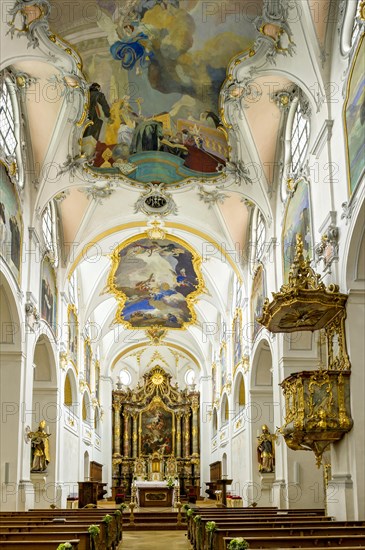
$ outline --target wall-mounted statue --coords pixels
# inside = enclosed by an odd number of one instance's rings
[[[271,434],[267,426],[263,424],[262,429],[262,433],[257,438],[258,442],[257,451],[259,466],[259,472],[264,473],[274,472],[275,462],[275,445],[276,435]]]
[[[39,424],[38,430],[34,432],[31,431],[27,433],[29,439],[31,439],[32,449],[32,465],[31,472],[43,472],[47,470],[47,466],[50,461],[49,446],[49,440],[50,434],[47,434],[45,428],[46,428],[46,424],[45,420],[41,420]]]

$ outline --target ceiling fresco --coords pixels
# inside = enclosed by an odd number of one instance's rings
[[[204,290],[204,284],[200,270],[201,258],[183,241],[174,237],[159,239],[152,239],[146,235],[135,237],[118,246],[112,255],[112,267],[108,280],[107,291],[115,295],[118,300],[119,304],[115,322],[126,324],[128,328],[147,329],[155,328],[172,329],[183,329],[197,319],[193,306],[197,296]]]
[[[229,152],[226,134],[218,116],[219,92],[226,76],[226,68],[231,58],[253,45],[257,32],[251,23],[261,10],[262,1],[217,3],[198,0],[130,0],[126,2],[107,0],[91,0],[97,17],[78,35],[62,21],[53,21],[52,26],[70,40],[82,57],[83,69],[90,86],[89,126],[85,130],[82,141],[83,152],[89,157],[94,171],[101,175],[123,175],[132,180],[144,183],[154,182],[175,183],[194,178],[215,179],[225,165]]]

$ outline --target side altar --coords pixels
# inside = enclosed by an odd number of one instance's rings
[[[196,487],[199,493],[200,483],[199,423],[199,406],[200,396],[199,392],[179,389],[178,384],[171,384],[171,375],[158,365],[143,375],[143,385],[139,382],[134,389],[117,389],[112,393],[113,412],[113,493],[131,494],[132,482],[163,482],[170,479],[180,483],[180,494],[186,494],[191,486]]]

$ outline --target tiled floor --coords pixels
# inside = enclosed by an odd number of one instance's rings
[[[118,550],[190,550],[192,547],[188,541],[184,531],[139,531],[134,532],[123,532],[123,540],[121,544],[118,548]]]

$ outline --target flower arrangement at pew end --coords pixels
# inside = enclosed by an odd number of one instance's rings
[[[97,525],[93,524],[91,525],[90,525],[88,529],[88,533],[94,538],[98,536],[100,533],[100,529]]]
[[[187,513],[188,510],[190,510],[190,506],[186,503],[184,505],[183,503],[182,510]]]
[[[119,506],[119,510],[122,512],[128,508],[128,505],[125,503],[121,503]]]
[[[186,512],[187,517],[191,517],[193,515],[193,511],[190,507]]]
[[[66,542],[58,545],[57,550],[65,550],[72,549],[73,547],[72,543]]]
[[[201,520],[201,515],[195,515],[195,518],[194,516],[193,520],[196,524],[200,524]]]
[[[207,532],[214,532],[216,529],[216,522],[212,521],[208,521],[205,528]]]
[[[228,545],[228,550],[244,550],[248,548],[249,548],[249,544],[245,539],[240,537],[241,538],[236,538],[231,540]]]
[[[110,514],[106,514],[103,518],[102,521],[106,524],[107,524],[111,523],[113,519],[111,515]]]

